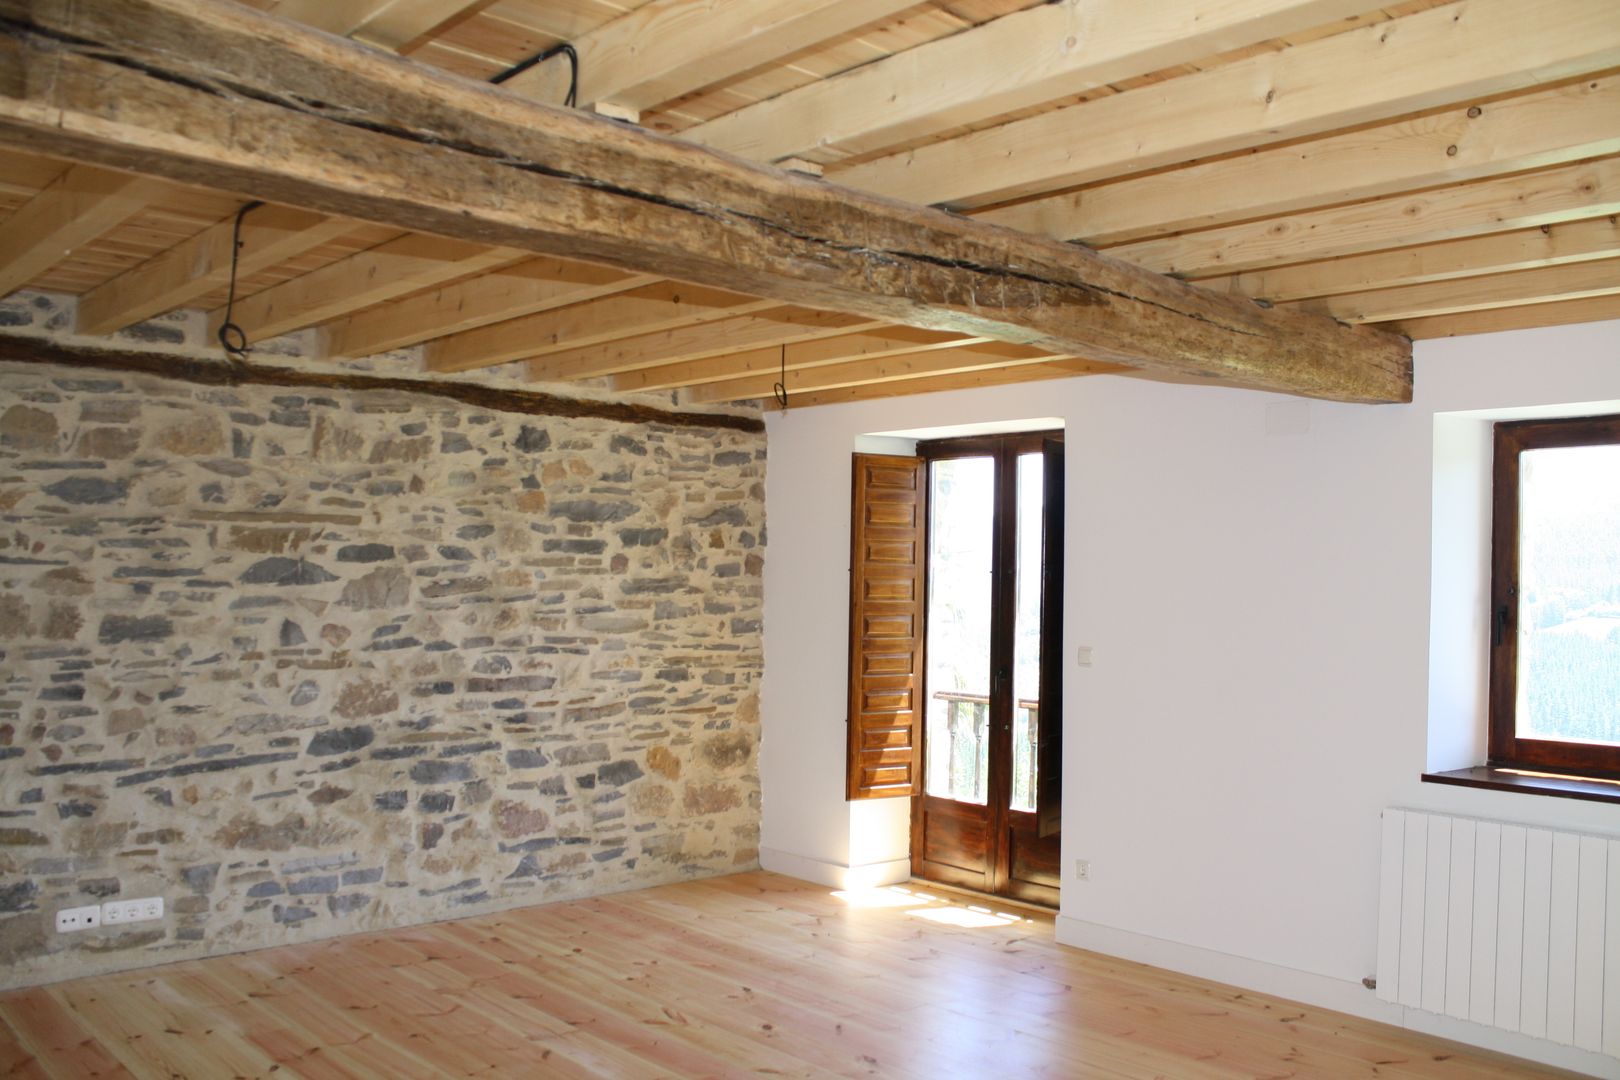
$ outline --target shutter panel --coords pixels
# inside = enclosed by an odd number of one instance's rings
[[[925,467],[921,458],[858,454],[854,456],[852,518],[847,798],[860,799],[908,796],[921,793],[921,756],[919,752],[923,638]]]
[[[1036,807],[1038,837],[1056,836],[1061,824],[1062,762],[1062,680],[1064,653],[1062,636],[1064,547],[1064,463],[1063,442],[1048,439],[1043,442],[1043,480],[1044,484],[1040,688]]]

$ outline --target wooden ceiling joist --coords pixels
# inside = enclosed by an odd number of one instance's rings
[[[665,281],[606,299],[506,321],[433,340],[423,352],[428,369],[437,372],[463,371],[558,353],[573,352],[629,335],[669,332],[781,306],[776,302],[725,290]]]
[[[1620,67],[1620,26],[1611,0],[1560,0],[1560,18],[1547,19],[1541,7],[1518,0],[1463,1],[1176,79],[986,129],[830,173],[838,182],[918,203],[944,203],[960,209],[1144,171],[1289,138],[1297,138]]]
[[[983,26],[910,49],[835,78],[820,81],[727,114],[682,133],[688,139],[762,162],[835,150],[842,156],[941,132],[1276,37],[1368,11],[1367,0],[1246,0],[1214,6],[1192,0],[1088,0],[1063,0],[999,18]]]
[[[347,313],[443,282],[493,269],[523,258],[523,252],[465,241],[413,234],[403,236],[236,301],[231,313],[234,324],[241,328],[248,342],[255,342],[334,319]],[[223,308],[210,313],[209,334],[216,333],[226,314]]]
[[[555,353],[530,362],[530,377],[542,381],[568,381],[616,375],[642,368],[717,357],[740,349],[785,348],[794,343],[884,328],[885,323],[852,314],[787,308],[718,322],[615,340],[594,347]]]
[[[1012,369],[1025,364],[1043,364],[1072,358],[1052,355],[1029,347],[1000,342],[992,342],[951,349],[902,354],[788,371],[784,375],[765,374],[692,387],[688,392],[689,401],[709,403],[772,397],[775,385],[781,381],[789,395],[864,384],[896,382],[910,379],[993,369]]]
[[[1002,369],[985,369],[886,382],[871,382],[789,396],[789,410],[822,405],[842,404],[893,397],[954,390],[981,389],[997,386],[1098,374],[1118,374],[1128,372],[1127,368],[1086,360],[1068,359],[1041,363],[1030,363]]]
[[[362,357],[570,305],[579,304],[658,284],[656,276],[634,274],[575,261],[542,256],[424,294],[359,311],[322,327],[322,354],[329,356]]]
[[[1200,281],[1206,286],[1275,302],[1282,302],[1579,262],[1620,257],[1620,219],[1608,216],[1313,262]]]
[[[578,55],[578,104],[583,108],[605,103],[638,113],[798,51],[806,43],[836,37],[916,5],[911,0],[651,0],[571,42]],[[510,79],[504,86],[512,92],[552,105],[564,101],[569,83],[570,63],[559,55]]]
[[[0,297],[17,290],[73,252],[144,210],[167,186],[143,177],[75,164],[0,223]]]
[[[201,0],[130,0],[112,5],[65,5],[45,0],[0,0],[0,143],[464,241],[592,261],[850,315],[1035,345],[1050,352],[1354,402],[1409,399],[1410,344],[1393,335],[1210,293],[1085,250],[807,180],[586,116],[555,110],[231,5]],[[1557,72],[1531,26],[1517,45]],[[229,92],[219,92],[215,57],[232,57]],[[1602,25],[1585,27],[1589,40],[1604,37]]]
[[[1414,340],[1420,340],[1620,319],[1620,295],[1611,294],[1585,298],[1505,307],[1405,320],[1393,325]]]
[[[873,331],[789,342],[777,347],[760,347],[697,359],[641,368],[611,377],[612,388],[625,391],[664,390],[775,373],[785,369],[791,371],[854,360],[961,347],[982,343],[988,339],[906,327],[886,327]]]
[[[350,36],[382,48],[398,50],[469,9],[487,5],[490,0],[280,0],[272,10],[277,16],[337,34]]]
[[[230,275],[233,244],[238,233],[235,215],[108,281],[82,296],[78,306],[76,328],[82,334],[102,335],[183,306],[226,284]],[[237,274],[240,280],[312,250],[356,228],[353,222],[288,207],[268,206],[248,212],[241,221]]]
[[[1349,322],[1384,322],[1458,313],[1501,306],[1570,300],[1620,293],[1620,264],[1611,259],[1447,280],[1397,288],[1380,289],[1295,302],[1300,307],[1328,314]]]
[[[1516,96],[1483,101],[1397,121],[1032,200],[976,214],[977,219],[1062,239],[1082,239],[1094,245],[1121,244],[1146,237],[1298,212],[1307,209],[1558,165],[1620,152],[1620,76],[1608,75]]]
[[[1431,243],[1620,213],[1620,158],[1612,158],[1440,189],[1306,212],[1285,218],[1245,223],[1110,248],[1109,253],[1141,266],[1198,279],[1309,260],[1314,261],[1397,247]]]

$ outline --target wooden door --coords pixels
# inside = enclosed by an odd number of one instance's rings
[[[928,464],[923,706],[919,736],[923,790],[913,801],[913,872],[917,877],[1056,906],[1060,882],[1057,795],[1060,790],[1058,743],[1041,737],[1043,727],[1060,730],[1055,659],[1061,654],[1061,434],[1040,434],[927,442],[918,451]]]

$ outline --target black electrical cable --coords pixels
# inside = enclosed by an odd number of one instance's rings
[[[781,346],[781,355],[779,379],[773,386],[773,394],[780,408],[785,412],[788,408],[788,392],[786,386],[786,371],[785,367],[786,353],[786,344]]]
[[[541,63],[558,55],[566,55],[570,64],[570,79],[569,88],[563,104],[572,109],[577,103],[579,75],[579,58],[574,46],[568,43],[562,43],[535,54],[490,78],[490,84],[500,84]]]
[[[250,350],[244,330],[232,320],[235,297],[239,254],[242,246],[241,233],[243,219],[249,212],[264,205],[262,201],[250,201],[239,209],[233,226],[230,269],[228,290],[223,319],[216,336],[219,343],[229,359],[234,362],[244,362]]]

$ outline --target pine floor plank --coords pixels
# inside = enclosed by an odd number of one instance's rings
[[[901,887],[848,898],[778,875],[757,872],[231,956],[0,994],[0,1075],[29,1077],[288,1076],[338,1080],[365,1077],[721,1078],[744,1077],[1079,1077],[1106,1080],[1290,1077],[1506,1080],[1567,1074],[1345,1015],[1054,944],[1050,917],[1019,908]]]

